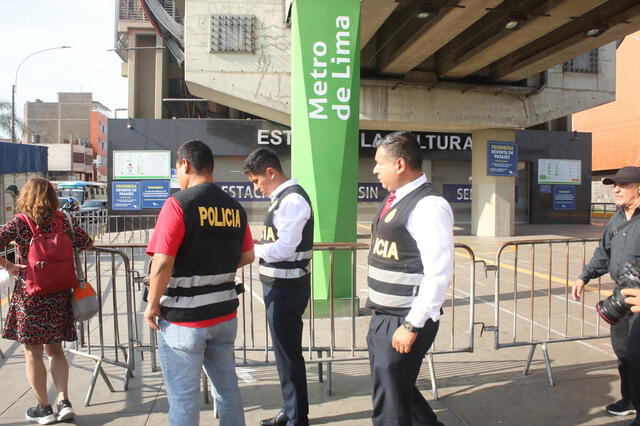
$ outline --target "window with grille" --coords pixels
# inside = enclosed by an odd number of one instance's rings
[[[211,15],[211,35],[210,52],[224,52],[255,53],[255,23],[256,19],[254,15]]]

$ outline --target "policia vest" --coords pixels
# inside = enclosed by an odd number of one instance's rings
[[[295,193],[301,195],[309,205],[311,209],[311,213],[310,217],[305,224],[302,231],[302,238],[293,256],[285,260],[276,262],[269,263],[260,258],[259,263],[259,269],[260,279],[263,284],[275,286],[288,285],[301,285],[309,282],[309,264],[312,256],[313,242],[313,230],[314,224],[313,213],[309,197],[305,191],[301,186],[296,184],[288,187],[278,194],[270,206],[264,221],[264,230],[259,244],[271,243],[278,240],[278,231],[274,225],[273,221],[275,213],[279,208],[282,201],[288,194]]]
[[[247,222],[246,214],[241,205],[213,183],[203,183],[175,193],[174,197],[182,208],[185,228],[185,235],[177,254],[169,285],[161,299],[161,314],[168,322],[189,322],[205,320],[233,313],[239,305],[235,280],[237,266],[240,259]]]
[[[416,242],[411,236],[405,225],[409,216],[419,201],[424,197],[433,195],[440,196],[439,192],[429,183],[424,183],[397,202],[382,218],[378,219],[382,206],[378,211],[372,225],[372,240],[368,260],[368,285],[369,289],[366,307],[381,313],[404,316],[409,313],[411,306],[417,295],[423,278],[424,269]]]

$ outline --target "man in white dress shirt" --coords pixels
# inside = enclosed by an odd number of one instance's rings
[[[260,242],[254,248],[255,254],[259,259],[259,270],[268,322],[273,342],[275,356],[282,392],[283,408],[275,417],[262,420],[260,425],[267,426],[279,425],[308,426],[308,404],[305,363],[302,354],[302,316],[307,306],[310,295],[310,274],[309,266],[313,245],[313,215],[309,197],[295,179],[289,179],[284,173],[277,155],[269,149],[260,148],[249,155],[243,165],[243,172],[254,185],[255,189],[270,197],[271,202],[264,221],[264,228]]]
[[[381,183],[390,193],[373,221],[368,271],[368,299],[365,305],[373,311],[367,339],[373,383],[373,410],[372,419],[375,426],[404,425],[442,425],[429,405],[415,385],[423,359],[437,334],[442,307],[453,273],[454,242],[453,237],[453,214],[448,203],[429,182],[421,170],[422,152],[419,145],[409,132],[396,132],[387,136],[378,143],[375,157],[376,165],[373,172]]]

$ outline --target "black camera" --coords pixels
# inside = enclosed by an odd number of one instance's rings
[[[625,288],[640,288],[640,265],[633,262],[628,262],[623,265],[618,274],[618,284],[614,289],[612,295],[605,299],[600,301],[596,304],[596,308],[599,315],[607,322],[612,325],[616,323],[625,315],[629,312],[631,306],[624,301],[625,297],[620,291]]]

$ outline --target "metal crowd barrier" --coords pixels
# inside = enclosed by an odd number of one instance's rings
[[[143,320],[137,313],[136,292],[142,290],[141,283],[147,271],[149,257],[143,253],[146,243],[100,245],[84,253],[84,265],[88,279],[94,286],[99,297],[101,309],[96,317],[79,325],[79,339],[68,352],[94,360],[95,366],[84,404],[89,405],[99,375],[111,391],[115,390],[104,369],[108,366],[124,370],[124,387],[126,391],[135,366],[134,350],[139,350],[142,356],[149,350],[153,369],[157,371],[155,331],[151,330],[147,339],[138,323]],[[357,296],[367,285],[358,286],[358,268],[366,268],[358,263],[358,251],[368,249],[368,244],[350,243],[319,243],[314,245],[315,252],[328,252],[329,266],[329,291],[325,312],[321,315],[311,302],[305,316],[304,335],[306,362],[317,365],[319,381],[324,382],[326,366],[327,394],[331,394],[333,385],[332,363],[369,359],[365,340],[369,319],[362,315]],[[456,244],[456,250],[465,252],[469,273],[455,274],[448,298],[444,306],[438,338],[427,355],[432,388],[435,399],[438,395],[433,355],[462,352],[473,352],[474,336],[475,257],[472,250],[464,244]],[[261,286],[255,285],[259,280],[251,264],[238,271],[237,280],[245,285],[246,291],[240,297],[238,340],[235,347],[240,357],[238,365],[244,367],[275,364],[272,356],[265,309],[259,307],[262,303]],[[347,298],[348,308],[338,315],[336,308],[334,267],[336,252],[349,253],[351,268],[351,296]],[[464,317],[466,325],[463,333],[456,333],[460,330],[455,321]],[[251,352],[258,353],[258,357],[249,357]]]
[[[147,243],[149,240],[157,219],[157,215],[142,215],[130,216],[110,215],[106,217],[105,231],[96,241],[101,244],[118,245],[126,246],[138,243]]]
[[[78,331],[78,340],[67,350],[75,355],[88,358],[96,363],[84,403],[89,406],[98,376],[102,377],[111,392],[115,390],[105,371],[105,364],[124,370],[124,391],[128,389],[129,381],[135,367],[134,346],[134,315],[133,288],[131,280],[131,265],[128,257],[124,251],[100,247],[84,252],[84,268],[87,279],[95,288],[101,308],[95,317],[79,324]]]
[[[314,252],[328,252],[329,268],[328,298],[325,303],[325,312],[319,313],[315,304],[310,302],[304,318],[303,342],[306,363],[317,365],[319,382],[327,381],[327,394],[331,394],[333,386],[332,363],[368,359],[366,340],[369,318],[362,314],[357,296],[359,291],[366,291],[366,280],[358,279],[358,268],[367,268],[357,262],[358,252],[369,248],[369,244],[353,243],[315,243]],[[464,260],[456,265],[469,272],[456,273],[450,289],[450,295],[445,303],[438,336],[427,356],[433,395],[438,399],[438,393],[433,355],[466,352],[473,352],[474,346],[473,328],[475,319],[475,257],[472,249],[463,244],[455,244],[456,250],[463,253]],[[237,271],[237,281],[243,283],[246,290],[240,297],[238,314],[239,326],[235,349],[239,355],[238,366],[245,367],[275,365],[265,311],[257,271],[251,264]],[[336,312],[334,268],[336,252],[347,252],[351,262],[351,296],[344,301],[341,314]],[[142,251],[146,245],[139,243],[106,245],[129,253],[131,261],[131,284],[140,283],[147,274],[148,258]],[[132,328],[133,340],[141,354],[149,352],[153,372],[158,370],[156,351],[156,333],[150,328],[148,337],[141,335],[142,327],[146,329],[135,311],[138,304],[134,302],[133,312],[134,322]],[[460,317],[465,322],[460,333]],[[131,291],[134,299],[136,291]],[[313,274],[313,262],[311,268]]]
[[[612,288],[613,283],[603,284],[601,279],[593,280],[586,286],[581,302],[572,301],[571,286],[581,273],[583,266],[589,259],[599,239],[555,239],[510,241],[503,244],[498,251],[496,261],[494,327],[488,328],[495,333],[495,349],[523,346],[531,346],[523,373],[528,374],[536,347],[541,345],[549,384],[554,385],[548,347],[549,343],[555,343],[605,338],[609,336],[608,324],[601,320],[593,306],[608,295],[606,288]],[[601,326],[607,326],[606,332],[601,330]]]
[[[106,208],[86,213],[80,212],[76,212],[73,216],[78,222],[81,227],[95,240],[99,239],[108,232],[108,217]]]
[[[9,304],[11,299],[13,289],[13,285],[0,285],[0,331],[3,327],[4,323],[4,315],[3,306]],[[3,258],[12,260],[15,253],[15,248],[12,244],[12,246],[4,247],[0,248],[0,254]],[[6,357],[0,348],[0,359],[4,359]]]

